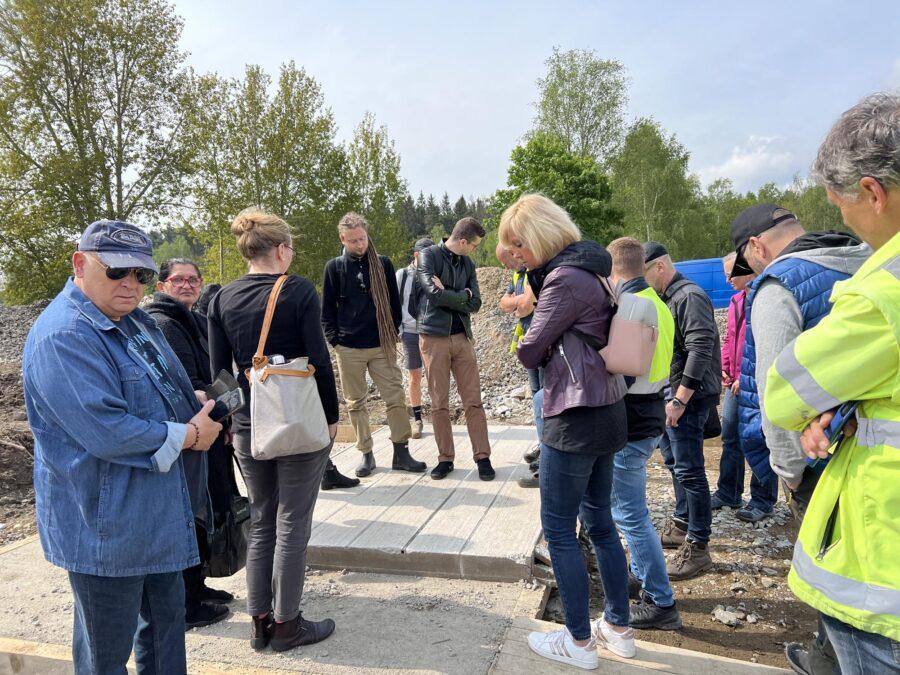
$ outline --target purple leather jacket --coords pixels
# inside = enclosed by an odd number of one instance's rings
[[[542,268],[529,272],[529,282],[538,300],[529,329],[518,345],[517,354],[525,368],[544,367],[544,390],[543,413],[546,418],[556,415],[571,407],[598,407],[612,404],[625,397],[626,387],[623,376],[608,374],[604,361],[597,352],[568,330],[573,327],[597,338],[602,344],[606,344],[613,312],[607,294],[596,275],[608,276],[611,271],[611,257],[604,247],[592,241],[580,241],[570,245]]]

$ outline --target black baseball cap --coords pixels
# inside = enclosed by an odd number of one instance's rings
[[[95,252],[103,264],[111,268],[146,268],[158,273],[158,268],[152,257],[152,241],[144,232],[134,225],[120,221],[102,220],[91,223],[82,234],[78,247],[79,252]]]
[[[732,223],[730,229],[731,238],[735,248],[736,257],[731,275],[734,277],[755,274],[745,259],[744,252],[746,245],[751,237],[758,236],[776,226],[791,222],[799,224],[795,215],[789,211],[775,204],[764,203],[754,205],[743,210]]]
[[[643,244],[644,258],[644,263],[647,264],[658,258],[669,255],[667,250],[663,244],[652,240]]]
[[[423,237],[416,241],[413,248],[414,252],[420,252],[426,248],[435,245],[432,239],[427,237]]]

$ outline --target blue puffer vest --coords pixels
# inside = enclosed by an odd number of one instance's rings
[[[762,481],[775,476],[769,462],[769,452],[762,427],[756,376],[756,352],[751,320],[752,306],[757,291],[766,279],[773,278],[793,294],[801,310],[804,331],[814,327],[831,309],[829,299],[833,285],[838,281],[847,279],[849,275],[806,260],[792,257],[775,262],[749,285],[746,300],[746,336],[741,365],[739,402],[739,423],[741,448],[754,474]]]

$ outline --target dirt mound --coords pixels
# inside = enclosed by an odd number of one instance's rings
[[[0,545],[31,534],[35,531],[33,481],[33,438],[26,422],[20,370],[17,364],[0,364]]]
[[[0,303],[0,362],[11,363],[16,363],[20,361],[26,338],[31,326],[43,310],[48,305],[50,301],[42,301],[26,305],[11,306]]]

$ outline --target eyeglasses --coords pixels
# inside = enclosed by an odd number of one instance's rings
[[[357,275],[357,279],[361,289],[364,293],[368,293],[363,274],[361,270]]]
[[[142,285],[146,285],[152,282],[156,275],[156,272],[148,268],[114,268],[105,264],[98,258],[91,256],[97,263],[104,267],[107,278],[114,281],[119,281],[125,278],[134,272],[136,280]]]
[[[173,276],[163,280],[166,283],[170,283],[175,286],[184,286],[186,285],[192,288],[197,288],[201,286],[202,282],[202,278],[194,276],[188,277]]]

